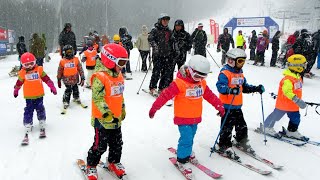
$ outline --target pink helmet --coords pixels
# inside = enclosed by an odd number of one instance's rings
[[[21,59],[20,57],[21,63],[23,68],[28,69],[33,68],[36,64],[36,60],[35,56],[31,53],[29,52],[25,52],[27,53],[22,54]]]
[[[109,44],[106,44],[101,50],[101,60],[103,65],[109,69],[113,69],[117,64],[120,67],[124,67],[128,60],[128,54],[126,49],[120,45],[113,43]]]

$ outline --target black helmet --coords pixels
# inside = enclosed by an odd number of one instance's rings
[[[62,54],[64,58],[68,59],[72,59],[74,56],[74,51],[72,46],[70,45],[65,45],[63,48]]]
[[[301,34],[307,34],[308,32],[308,30],[306,29],[302,29],[301,32]]]
[[[91,40],[87,40],[86,46],[87,45],[88,47],[92,47],[93,45],[93,41]]]
[[[119,35],[122,36],[126,34],[128,34],[128,32],[127,28],[123,26],[124,27],[120,27],[119,30]]]

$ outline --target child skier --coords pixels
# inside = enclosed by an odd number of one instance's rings
[[[96,180],[98,176],[96,167],[100,160],[102,154],[106,151],[109,145],[109,155],[106,163],[109,170],[119,177],[125,176],[125,170],[120,162],[122,151],[122,146],[123,144],[122,139],[121,124],[126,115],[124,100],[123,96],[124,88],[124,79],[121,73],[121,69],[125,66],[129,59],[126,49],[115,43],[104,45],[101,51],[101,60],[97,60],[96,70],[91,79],[92,91],[92,125],[95,129],[95,140],[88,152],[86,173],[89,180]]]
[[[177,79],[172,82],[169,87],[163,90],[160,95],[153,104],[149,112],[149,117],[153,118],[157,110],[158,110],[168,101],[174,97],[174,124],[178,125],[178,127],[180,134],[177,151],[177,165],[180,171],[188,177],[192,177],[192,171],[190,168],[186,168],[185,164],[190,161],[196,161],[194,153],[192,151],[193,141],[197,128],[198,123],[200,123],[202,119],[202,104],[203,98],[206,100],[218,110],[220,117],[224,115],[225,111],[221,102],[217,96],[213,93],[207,85],[205,79],[210,71],[210,63],[206,58],[200,55],[193,55],[188,64],[181,67],[177,75]]]
[[[85,78],[81,63],[77,57],[74,57],[74,51],[72,46],[70,45],[65,45],[62,52],[63,56],[63,57],[60,61],[58,69],[57,77],[58,83],[58,87],[61,88],[61,81],[62,79],[66,87],[66,89],[64,93],[63,98],[64,109],[67,109],[70,103],[71,92],[72,94],[73,92],[73,97],[75,102],[79,104],[81,104],[81,102],[79,97],[79,93],[78,84],[83,87]],[[81,79],[79,84],[79,75]]]
[[[240,159],[234,152],[232,148],[232,144],[231,140],[233,127],[235,127],[236,134],[234,142],[245,150],[251,153],[255,153],[254,152],[249,143],[248,136],[248,131],[246,123],[244,119],[243,114],[241,109],[242,103],[242,93],[250,93],[259,92],[261,95],[264,91],[264,85],[255,86],[249,85],[246,80],[243,74],[242,68],[244,64],[247,57],[244,50],[238,48],[234,48],[229,50],[226,55],[227,57],[227,64],[221,69],[216,86],[220,94],[220,99],[224,105],[224,109],[230,109],[230,112],[227,117],[224,125],[222,128],[219,140],[219,142],[215,148],[219,153],[235,159]],[[221,125],[223,124],[224,116],[221,119]]]
[[[274,111],[266,118],[265,123],[265,132],[270,135],[275,136],[280,136],[274,129],[275,122],[280,120],[286,113],[290,119],[287,130],[284,128],[285,135],[289,137],[302,140],[306,140],[306,137],[302,136],[298,131],[298,129],[300,122],[300,117],[299,108],[303,109],[307,106],[305,102],[301,99],[302,97],[302,81],[300,73],[304,72],[306,65],[306,59],[303,55],[299,54],[295,54],[290,56],[287,61],[288,69],[283,71],[284,78],[280,81],[279,86],[277,99]]]
[[[35,109],[37,113],[37,117],[39,121],[40,129],[40,138],[46,137],[45,132],[45,128],[46,116],[45,109],[43,103],[44,89],[42,83],[43,80],[48,86],[53,94],[56,95],[57,93],[56,89],[53,83],[47,74],[43,70],[43,66],[36,66],[36,58],[32,53],[26,52],[21,56],[21,60],[22,68],[19,72],[17,81],[14,87],[14,95],[15,99],[18,95],[18,92],[23,84],[23,89],[24,97],[26,100],[26,106],[24,110],[24,117],[23,122],[26,129],[25,137],[21,145],[27,145],[29,141],[27,136],[32,129],[33,123],[33,113]]]
[[[93,42],[90,40],[88,40],[87,43],[87,50],[84,51],[84,56],[83,56],[81,61],[84,62],[86,62],[87,76],[86,86],[87,88],[91,88],[91,87],[88,80],[90,80],[95,68],[97,55],[97,49],[96,51],[93,47]]]

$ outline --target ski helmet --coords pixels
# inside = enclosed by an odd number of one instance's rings
[[[300,73],[303,72],[306,67],[306,59],[303,55],[299,54],[296,54],[292,55],[288,58],[287,63],[289,69],[296,72]]]
[[[120,39],[120,36],[117,34],[116,33],[113,37],[113,41],[118,41],[119,43]]]
[[[243,66],[247,57],[245,51],[243,49],[235,48],[234,49],[230,49],[226,54],[226,55],[228,58],[227,64],[232,67],[236,67],[237,69],[241,69]]]
[[[103,65],[109,69],[113,69],[117,64],[120,67],[124,67],[129,60],[128,58],[128,54],[125,48],[120,45],[113,43],[103,46],[101,52],[101,60]]]
[[[74,56],[74,51],[72,46],[70,45],[65,45],[63,48],[62,54],[64,58],[68,59],[72,59]]]
[[[25,52],[27,53],[22,54],[21,59],[20,57],[22,67],[25,69],[29,69],[33,68],[36,64],[36,60],[35,56],[31,53],[29,52]]]
[[[196,81],[200,81],[201,79],[205,78],[210,71],[210,64],[208,60],[203,56],[199,55],[196,55],[192,56],[188,63],[188,68],[192,78]]]
[[[198,23],[198,27],[203,27],[203,23]]]
[[[93,41],[92,40],[88,40],[86,44],[88,47],[92,47],[93,45]]]

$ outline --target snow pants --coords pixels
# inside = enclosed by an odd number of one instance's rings
[[[222,54],[221,65],[224,65],[226,62],[226,52],[228,52],[224,50],[223,52],[222,50]]]
[[[255,49],[250,49],[250,60],[255,60]]]
[[[234,126],[235,128],[236,134],[236,138],[237,142],[239,142],[244,139],[247,138],[248,138],[248,130],[247,125],[244,119],[243,114],[241,109],[230,109],[230,111],[226,119],[226,121],[221,131],[219,141],[219,146],[227,148],[232,147],[231,139],[232,137],[232,132]],[[221,126],[223,122],[227,113],[221,118]]]
[[[201,55],[205,57],[206,57],[206,47],[205,46],[203,47],[197,47],[197,44],[194,49],[194,55],[198,55],[196,54]]]
[[[37,58],[36,60],[36,64],[39,66],[43,66],[43,62],[44,58]]]
[[[123,69],[121,70],[123,74],[126,73],[132,73],[130,66],[130,60],[126,63],[126,67],[125,68],[121,68]],[[129,60],[130,58],[130,50],[127,49],[128,57]]]
[[[317,68],[320,69],[320,53],[319,51],[317,58]]]
[[[276,121],[279,121],[286,113],[290,120],[287,129],[292,132],[296,131],[297,130],[300,123],[300,115],[299,111],[290,112],[286,111],[278,110],[280,109],[275,108],[273,112],[267,117],[264,123],[266,128],[270,128],[274,127]]]
[[[33,123],[33,113],[35,109],[37,113],[37,117],[39,121],[42,120],[46,120],[46,115],[45,108],[43,104],[43,97],[35,99],[26,99],[26,107],[24,109],[24,117],[23,121],[24,125],[30,124],[31,126]]]
[[[94,72],[94,69],[87,69],[87,76],[86,80],[87,78],[86,84],[87,86],[91,86],[90,83],[91,77]]]
[[[163,57],[165,56],[154,55],[153,60],[153,69],[151,78],[149,86],[149,89],[156,89],[159,80],[160,78],[159,87],[159,91],[163,90],[164,89],[169,86],[169,85],[173,80],[174,62],[169,56]]]
[[[65,85],[66,87],[63,97],[63,102],[71,103],[70,102],[71,94],[73,94],[73,98],[76,99],[80,98],[79,97],[79,89],[77,84],[73,85]]]
[[[178,128],[180,133],[180,137],[178,142],[177,153],[177,160],[182,163],[187,163],[185,162],[189,161],[190,156],[192,153],[193,140],[197,130],[197,124],[193,124],[195,125],[179,125]]]
[[[272,50],[272,55],[271,59],[270,64],[271,67],[276,65],[277,60],[278,52],[277,50]]]
[[[150,51],[144,51],[140,50],[139,53],[140,51],[140,55],[142,60],[142,64],[141,71],[147,71],[148,70],[147,65],[147,61],[146,63],[147,59],[147,58],[150,53]],[[150,64],[150,61],[149,62]]]
[[[122,144],[123,146],[121,127],[117,128],[119,129],[113,129],[95,128],[95,131],[94,142],[91,148],[89,149],[87,159],[87,164],[90,166],[96,166],[99,162],[103,153],[105,153],[109,145],[109,153],[107,157],[107,161],[110,163],[119,163],[121,159],[122,151]]]
[[[178,55],[175,59],[175,65],[176,63],[178,67],[178,71],[179,70],[181,66],[185,64],[186,60],[186,56],[187,56],[186,52],[182,52],[182,53]],[[175,66],[174,64],[174,68],[175,70]]]

